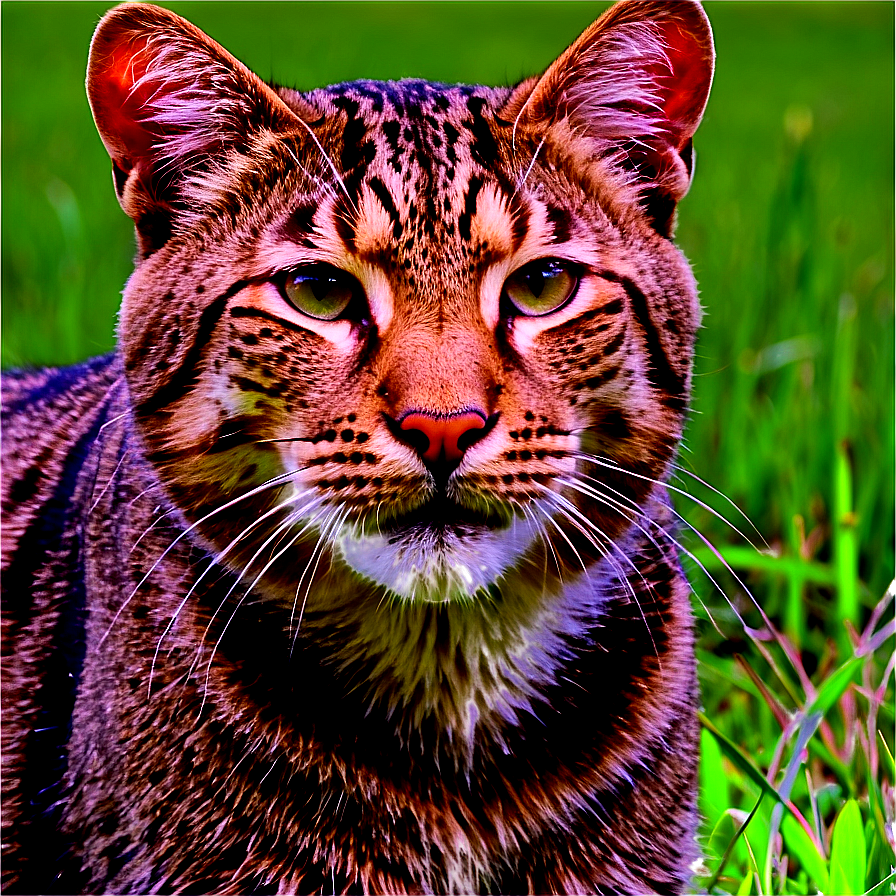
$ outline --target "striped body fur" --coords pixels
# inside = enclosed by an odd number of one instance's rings
[[[674,547],[674,517],[663,485],[682,433],[699,308],[692,273],[670,237],[674,207],[690,183],[691,141],[709,92],[714,54],[707,19],[696,3],[626,2],[613,7],[543,74],[511,89],[361,81],[303,93],[266,85],[200,31],[165,9],[121,6],[101,22],[91,49],[87,89],[122,207],[136,222],[139,257],[124,294],[116,353],[74,368],[8,375],[3,386],[3,875],[7,892],[602,892],[681,892],[695,857],[696,687],[688,590]]]

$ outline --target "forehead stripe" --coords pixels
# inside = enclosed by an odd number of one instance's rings
[[[399,213],[392,196],[385,184],[379,177],[372,177],[368,183],[369,187],[379,200],[393,224],[393,235],[395,239],[399,239],[403,230]]]
[[[547,220],[552,226],[554,241],[558,243],[566,242],[570,239],[571,231],[571,219],[567,210],[561,207],[547,204]]]
[[[458,219],[458,232],[463,239],[469,240],[471,236],[471,219],[476,212],[477,200],[478,194],[483,184],[482,179],[474,175],[470,178],[464,201],[464,207]]]

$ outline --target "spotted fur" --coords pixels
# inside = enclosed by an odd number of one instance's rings
[[[682,436],[699,308],[693,276],[669,234],[692,169],[691,141],[708,96],[714,58],[709,24],[698,4],[630,1],[613,6],[542,75],[512,88],[359,81],[302,93],[268,86],[190,23],[159,7],[125,4],[103,18],[91,47],[87,89],[122,207],[135,220],[140,255],[124,293],[117,352],[76,368],[8,375],[3,387],[4,879],[6,892],[600,892],[681,892],[695,851],[696,687],[688,588],[677,559],[674,518],[663,484]],[[335,270],[352,299],[330,320],[289,298],[288,277]],[[509,303],[512,277],[549,259],[569,294],[542,314]]]

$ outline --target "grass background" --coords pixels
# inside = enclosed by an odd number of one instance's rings
[[[706,3],[716,36],[718,70],[708,111],[697,137],[697,176],[681,209],[677,239],[694,264],[707,314],[697,353],[693,411],[681,465],[735,501],[768,542],[759,553],[702,505],[714,508],[749,535],[753,530],[731,505],[684,471],[675,483],[699,500],[678,499],[678,506],[703,537],[683,535],[701,622],[701,676],[705,704],[701,803],[706,860],[698,884],[715,892],[894,892],[893,865],[893,609],[883,596],[894,574],[893,46],[894,6],[886,3]],[[107,3],[3,3],[2,9],[2,366],[69,363],[112,348],[117,305],[133,252],[132,229],[113,196],[108,159],[94,130],[82,85],[90,36]],[[360,77],[508,83],[544,68],[604,7],[588,3],[468,4],[184,3],[169,5],[204,29],[265,78],[301,88]]]

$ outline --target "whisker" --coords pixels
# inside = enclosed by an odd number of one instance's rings
[[[148,580],[169,553],[177,544],[198,527],[214,516],[227,510],[238,503],[277,485],[283,484],[297,475],[302,470],[295,470],[280,474],[208,513],[182,531],[163,552],[141,579],[119,607],[106,630],[100,639],[99,645],[103,644],[117,622],[121,614],[139,590]]]
[[[668,482],[652,478],[626,469],[608,458],[601,458],[597,456],[578,452],[571,452],[571,456],[577,459],[600,466],[649,483],[662,486],[689,499],[714,516],[730,528],[746,542],[759,551],[751,540],[723,515],[685,490],[678,487]]]
[[[534,167],[539,154],[546,141],[546,134],[539,143],[525,172],[522,178],[518,183],[514,191],[514,197],[524,185]]]
[[[561,503],[565,505],[567,519],[574,522],[570,515],[571,511],[581,522],[585,526],[605,541],[610,548],[616,551],[623,560],[628,564],[641,580],[648,592],[655,595],[653,586],[645,578],[632,559],[602,530],[567,499],[553,491],[547,486],[539,486],[549,494],[554,505],[561,509]],[[621,583],[625,583],[634,602],[637,607],[653,646],[658,663],[660,662],[659,653],[647,618],[637,594],[626,573],[613,558],[611,554],[603,554],[616,569],[620,576]],[[580,527],[581,534],[587,534]]]
[[[148,493],[153,490],[159,488],[163,485],[161,481],[157,481],[152,483],[140,492],[128,502],[127,507],[131,507]],[[168,511],[170,514],[172,511]]]
[[[210,677],[215,655],[229,627],[236,615],[259,581],[273,564],[296,543],[306,531],[314,525],[314,519],[307,522],[281,549],[268,560],[252,582],[246,589],[234,607],[213,648],[206,669],[205,682],[203,700],[199,710],[200,714],[207,699]],[[299,520],[298,511],[291,514],[288,520],[279,527],[246,565],[237,580],[231,587],[219,604],[208,624],[200,642],[200,649],[218,612],[223,608],[249,568],[254,562],[267,544],[280,535],[282,530]],[[197,655],[193,668],[199,660]]]
[[[334,512],[326,527],[322,530],[314,553],[318,555],[309,577],[294,633],[290,650],[290,657],[294,652],[305,609],[313,580],[323,553],[322,547],[330,540],[331,534],[340,528],[350,512],[350,508],[346,507]],[[310,560],[296,588],[296,596],[294,601],[290,618],[290,628],[292,627],[296,605],[298,601],[298,594],[311,562]]]
[[[325,500],[321,497],[315,497],[302,507],[292,510],[260,546],[253,555],[244,565],[239,575],[219,603],[218,607],[210,619],[203,636],[203,641],[208,633],[218,613],[239,585],[243,578],[259,557],[272,542],[282,538],[285,532],[298,521],[302,519],[303,514],[319,505]],[[294,538],[272,558],[275,559],[288,549],[295,541],[299,537],[315,524],[313,516],[296,534]],[[277,506],[277,511],[307,496],[308,492],[304,492]],[[260,522],[262,517],[254,523],[248,527],[228,546],[228,550],[239,542],[244,534]],[[269,567],[269,562],[247,590],[251,591],[260,577]],[[217,562],[217,557],[209,567]]]
[[[635,507],[636,511],[648,522],[652,524],[680,550],[686,554],[702,571],[726,601],[746,631],[749,628],[724,590],[697,557],[679,540],[673,537],[639,508]],[[669,511],[688,528],[696,534],[714,554],[726,570],[731,574],[760,613],[766,625],[771,626],[770,621],[750,591],[713,545],[692,525],[672,507],[668,506]],[[612,492],[629,504],[633,503],[623,495],[605,483],[586,474],[579,474],[599,484],[604,488]],[[701,599],[701,603],[711,619],[711,615]],[[692,593],[697,594],[691,586]]]
[[[297,116],[299,121],[311,137],[341,188],[349,204],[355,215],[359,214],[358,210],[340,174],[334,164],[311,128],[304,120]],[[298,167],[303,167],[289,146],[284,143],[284,146]]]
[[[130,452],[127,448],[122,454],[118,461],[114,469],[108,478],[99,495],[95,499],[88,512],[89,514],[93,513],[115,479],[117,474]]]
[[[553,557],[559,582],[563,588],[563,580],[561,566],[556,551],[545,526],[542,522],[538,520],[535,514],[535,510],[539,508],[537,502],[534,509],[533,509],[517,501],[515,503],[536,529],[543,543]],[[542,590],[546,590],[548,573],[548,556],[545,552],[543,567],[543,579]],[[542,514],[546,516],[545,511],[542,510]]]
[[[130,414],[130,410],[126,410],[103,423],[99,428],[97,432],[98,434],[103,432],[106,428],[113,425]],[[123,383],[123,378],[119,377],[110,386],[110,391]]]
[[[285,500],[279,504],[271,508],[244,528],[222,551],[213,557],[191,586],[179,604],[158,640],[151,665],[148,685],[151,694],[151,686],[156,662],[163,641],[175,623],[181,612],[202,581],[213,567],[218,566],[227,554],[242,541],[247,534],[266,519],[287,507],[298,502],[306,496],[308,492],[302,492]],[[274,536],[272,534],[249,562],[251,564],[258,555]],[[242,573],[223,600],[228,598],[241,579]],[[287,518],[291,519],[296,513],[300,513],[305,509],[301,507],[299,511],[293,511]],[[287,524],[283,523],[277,531]]]
[[[729,497],[722,490],[717,489],[690,470],[677,463],[673,463],[673,467],[677,473],[682,473],[689,476],[701,485],[711,491],[731,506],[746,521],[761,540],[766,549],[770,551],[771,548],[760,531],[746,513]],[[682,494],[688,494],[686,491]],[[723,519],[724,523],[728,521]]]
[[[583,477],[618,496],[619,502],[583,483],[576,484],[567,481],[563,483],[579,490],[588,489],[587,494],[619,513],[625,519],[640,530],[658,550],[662,552],[662,548],[650,532],[637,522],[638,517],[653,526],[678,549],[692,556],[680,542],[640,508],[637,504],[608,485],[595,478],[576,470],[575,476]],[[721,630],[705,603],[689,581],[687,581],[689,591],[700,603],[714,627],[722,635]],[[727,595],[700,563],[703,570],[727,601]],[[629,516],[628,511],[633,512],[637,517]]]
[[[295,618],[295,613],[298,602],[298,596],[305,578],[325,540],[325,534],[339,511],[330,507],[324,508],[325,520],[323,524],[318,526],[318,534],[314,549],[306,564],[296,585],[295,595],[291,609],[288,629],[292,630]],[[310,581],[313,580],[313,573]],[[304,611],[304,602],[302,608]]]

